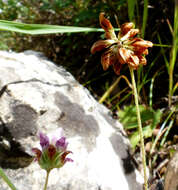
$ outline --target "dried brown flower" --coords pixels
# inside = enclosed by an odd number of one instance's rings
[[[93,54],[98,51],[105,50],[101,57],[101,63],[103,67],[104,70],[107,70],[110,65],[112,65],[114,70],[116,74],[119,74],[122,66],[122,64],[127,64],[134,69],[137,69],[139,65],[145,65],[147,61],[145,57],[148,53],[148,48],[153,46],[153,43],[149,41],[143,40],[142,38],[134,37],[139,33],[139,29],[134,29],[134,24],[130,22],[122,24],[120,31],[116,37],[116,35],[112,26],[112,25],[109,20],[104,17],[104,13],[100,13],[99,18],[100,23],[101,27],[105,30],[105,34],[106,40],[100,40],[94,43],[91,49],[91,53]]]

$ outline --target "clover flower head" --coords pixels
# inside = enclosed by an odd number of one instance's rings
[[[70,158],[67,158],[67,155],[73,152],[67,150],[68,142],[66,142],[66,137],[62,136],[61,137],[58,133],[59,137],[56,137],[56,135],[51,139],[46,135],[41,132],[39,134],[41,150],[38,148],[33,148],[32,151],[34,152],[35,156],[35,160],[38,161],[39,164],[41,168],[47,170],[45,171],[49,171],[54,168],[59,168],[63,166],[66,162],[72,162],[74,161]]]
[[[106,70],[112,65],[114,70],[116,74],[119,74],[122,66],[123,64],[127,64],[134,69],[136,69],[141,65],[146,65],[147,62],[145,57],[148,53],[148,48],[153,46],[153,43],[149,41],[143,40],[142,38],[134,37],[139,33],[139,29],[135,29],[133,23],[131,22],[122,24],[120,30],[117,37],[116,35],[112,26],[112,25],[109,20],[104,17],[104,13],[100,13],[100,14],[99,18],[101,27],[105,30],[105,34],[106,40],[100,40],[94,43],[92,47],[91,48],[91,53],[93,54],[96,52],[100,51],[104,51],[104,52],[101,56],[101,63],[103,67],[104,70]]]

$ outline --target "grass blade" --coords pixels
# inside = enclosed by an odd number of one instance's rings
[[[132,85],[131,84],[125,75],[122,75],[117,78],[117,79],[109,88],[100,99],[99,102],[100,103],[102,103],[110,94],[117,85],[119,82],[121,78],[125,79],[126,82],[131,89],[132,89]]]
[[[173,87],[174,83],[173,78],[174,68],[176,60],[177,55],[178,35],[178,21],[177,23],[178,17],[178,0],[175,0],[175,5],[174,20],[174,26],[173,41],[173,45],[172,49],[170,62],[169,73],[169,106],[171,106],[171,98],[173,94]]]
[[[165,127],[169,119],[174,112],[175,110],[174,108],[169,114],[165,120],[163,124],[162,124],[157,136],[156,135],[156,139],[154,141],[150,151],[150,154],[151,156],[155,148],[158,141],[159,140],[163,130]]]
[[[0,20],[0,30],[7,31],[19,32],[21,33],[33,35],[45,34],[60,33],[69,33],[86,32],[101,32],[105,31],[103,29],[93,28],[84,27],[68,26],[49,25],[43,24],[28,24],[17,22],[2,20]]]
[[[129,20],[133,22],[134,21],[135,13],[134,15],[135,10],[135,6],[137,2],[137,0],[128,0],[128,12]]]
[[[142,36],[144,39],[144,37],[146,26],[148,14],[148,0],[144,0],[144,8],[143,17],[142,30]]]

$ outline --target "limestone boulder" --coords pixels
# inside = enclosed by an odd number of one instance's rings
[[[165,185],[164,189],[167,190],[177,190],[178,188],[178,144],[176,150],[176,151],[172,157],[168,164],[167,169],[165,176]]]
[[[74,153],[69,156],[75,161],[72,163],[67,163],[62,169],[54,169],[50,174],[48,189],[55,190],[142,190],[143,179],[135,167],[130,154],[130,146],[127,138],[120,123],[112,118],[108,109],[96,101],[91,95],[88,90],[78,83],[71,74],[61,67],[56,65],[48,60],[40,53],[29,51],[21,53],[8,52],[0,51],[0,150],[0,164],[4,169],[5,172],[19,190],[38,190],[43,189],[45,177],[46,174],[33,159],[31,148],[39,146],[39,140],[36,134],[40,131],[49,134],[55,133],[58,128],[62,128],[69,143],[68,149]],[[0,178],[0,190],[8,190],[7,186]]]

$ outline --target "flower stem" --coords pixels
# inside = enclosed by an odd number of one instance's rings
[[[47,171],[45,183],[44,190],[47,190],[47,186],[50,172],[50,171],[51,170]]]
[[[6,175],[1,167],[0,168],[0,175],[2,178],[12,190],[18,190],[16,188],[9,179]]]
[[[144,178],[144,184],[145,190],[148,190],[147,176],[146,173],[146,158],[145,154],[144,141],[142,127],[140,112],[138,101],[138,98],[136,85],[135,81],[134,72],[132,68],[130,67],[129,66],[131,78],[132,80],[133,90],[135,102],[137,115],[138,127],[138,129],[140,137],[141,146],[142,162],[143,166]]]

